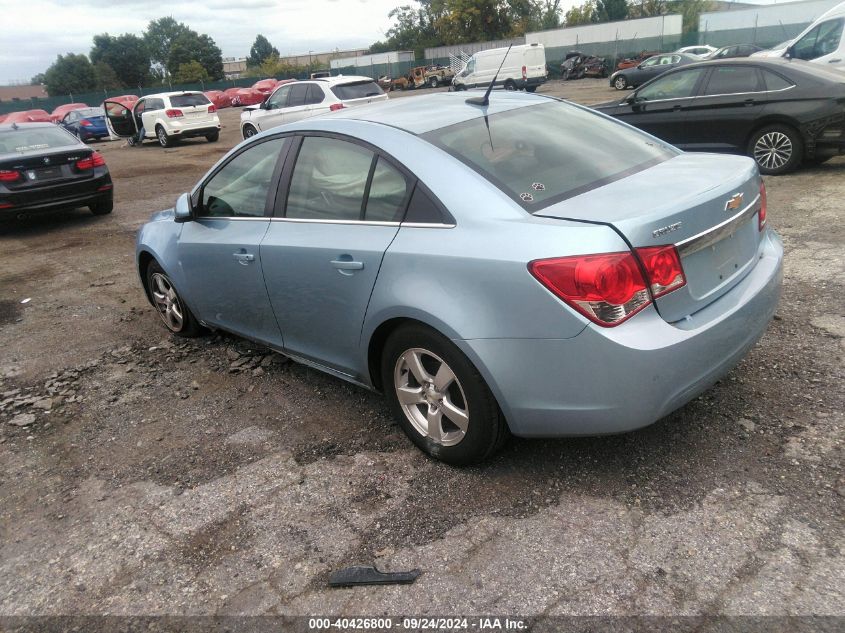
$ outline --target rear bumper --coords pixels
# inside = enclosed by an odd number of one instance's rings
[[[113,198],[113,185],[109,172],[103,168],[103,173],[82,182],[72,183],[60,183],[27,191],[9,192],[0,191],[0,207],[10,203],[11,207],[0,209],[0,217],[15,217],[23,213],[43,212],[67,208],[74,208],[86,206]]]
[[[779,237],[770,229],[761,244],[757,265],[737,286],[707,307],[679,324],[667,324],[651,306],[619,328],[588,327],[571,339],[494,339],[454,341],[470,358],[488,382],[515,436],[538,437],[609,434],[630,431],[650,424],[695,398],[731,370],[760,338],[774,314],[781,290],[783,250]]]

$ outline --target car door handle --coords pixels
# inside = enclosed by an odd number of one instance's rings
[[[747,99],[743,102],[746,107],[750,107],[756,104],[754,99]]]
[[[242,252],[235,252],[232,257],[242,265],[246,266],[247,265],[255,260],[254,254]]]
[[[349,276],[354,274],[352,271],[364,269],[364,263],[359,261],[355,261],[350,258],[345,259],[332,260],[331,263],[338,271],[341,275]]]
[[[675,112],[679,112],[682,108],[682,106],[677,104],[673,106],[673,111]]]

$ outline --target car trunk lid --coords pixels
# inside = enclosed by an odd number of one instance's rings
[[[611,225],[634,248],[675,244],[680,255],[686,281],[684,286],[657,298],[655,302],[662,317],[669,322],[676,322],[703,308],[729,290],[754,267],[761,238],[757,218],[760,205],[760,179],[754,162],[744,157],[695,154],[681,154],[676,157],[628,177],[538,211],[535,215],[563,219],[578,220]]]
[[[10,190],[20,191],[63,182],[88,179],[94,176],[94,169],[77,169],[76,164],[80,160],[88,158],[93,154],[92,150],[79,146],[72,146],[64,148],[57,148],[46,151],[23,152],[15,155],[6,155],[0,158],[0,171],[17,171],[20,175],[17,180],[2,183]]]

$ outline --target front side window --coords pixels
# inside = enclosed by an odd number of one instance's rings
[[[725,66],[714,68],[704,91],[704,95],[725,95],[755,92],[760,90],[758,74],[755,68],[739,66]]]
[[[684,70],[661,76],[648,85],[639,90],[636,95],[636,101],[652,101],[685,98],[692,96],[699,79],[704,71],[703,67],[689,70]]]
[[[273,174],[284,140],[280,138],[269,140],[253,146],[234,157],[206,182],[202,189],[201,208],[197,214],[203,217],[259,217],[264,215],[267,195],[270,188]]]
[[[792,53],[795,58],[806,60],[812,60],[831,53],[838,49],[842,34],[845,19],[840,18],[821,23],[806,34],[793,45]]]
[[[558,201],[578,195],[660,163],[676,155],[677,151],[642,133],[580,107],[558,101],[521,107],[487,116],[481,116],[423,134],[422,138],[450,154],[476,171],[526,209],[534,212]]]
[[[267,109],[278,109],[286,106],[291,87],[289,84],[280,88],[274,92],[267,102]]]

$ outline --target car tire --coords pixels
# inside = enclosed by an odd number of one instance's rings
[[[518,89],[514,81],[509,79],[505,81],[504,85],[504,89],[508,91],[515,91]]]
[[[156,128],[156,135],[159,143],[161,147],[166,148],[172,146],[173,142],[167,134],[162,125],[158,125]]]
[[[254,126],[248,124],[243,127],[242,131],[242,135],[244,139],[246,139],[256,135],[258,132]]]
[[[430,78],[428,83],[431,88],[437,88],[439,85],[439,81],[438,77],[434,76]]]
[[[526,86],[525,90],[527,91],[525,92],[533,93],[536,91],[537,87],[538,86]]]
[[[623,75],[618,75],[614,80],[613,84],[615,89],[620,90],[625,90],[628,86],[627,78]]]
[[[480,374],[465,355],[450,340],[424,325],[407,325],[397,329],[387,338],[381,360],[382,383],[396,420],[414,444],[423,451],[436,459],[455,466],[467,465],[487,459],[501,448],[510,435],[506,422],[493,395]],[[435,382],[439,377],[447,381],[439,390]],[[399,397],[400,392],[404,394],[402,402]]]
[[[205,136],[208,142],[209,142],[213,143],[218,141],[219,139],[219,132],[215,132]]]
[[[93,215],[105,215],[110,214],[113,210],[113,198],[110,197],[106,200],[102,200],[93,204],[87,206]]]
[[[800,133],[793,128],[785,125],[776,124],[763,127],[752,134],[748,144],[748,153],[757,163],[761,173],[767,175],[782,175],[794,170],[799,166],[802,160],[804,145]]]
[[[148,265],[146,273],[147,288],[154,307],[167,328],[174,335],[188,338],[202,335],[206,330],[201,326],[192,313],[178,294],[169,277],[156,261],[152,260]]]

